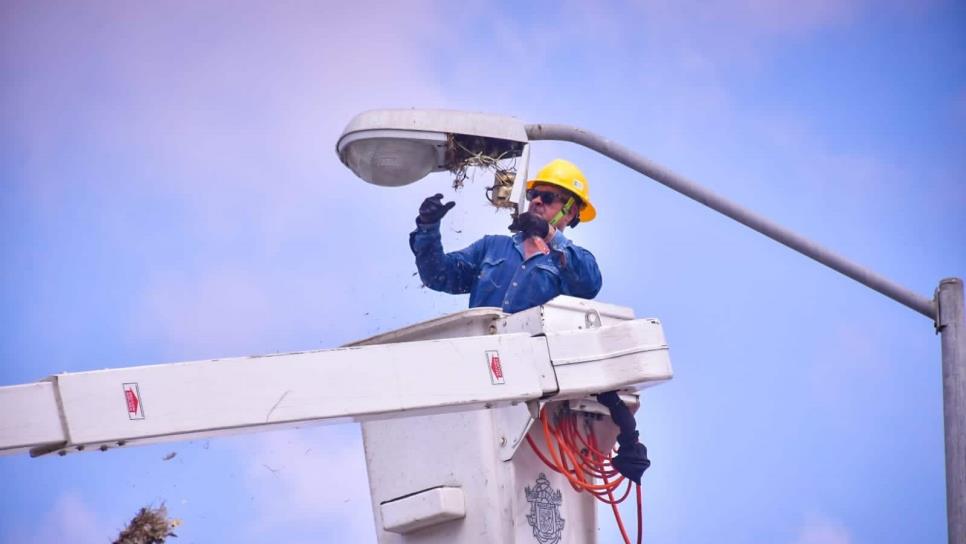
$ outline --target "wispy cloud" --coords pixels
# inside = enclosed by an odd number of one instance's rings
[[[851,544],[853,541],[851,534],[847,527],[840,522],[825,516],[813,515],[809,515],[798,530],[796,538],[792,542],[792,544]]]
[[[334,139],[354,113],[374,107],[446,104],[445,91],[434,80],[431,37],[448,34],[434,2],[412,2],[394,7],[367,0],[350,6],[300,2],[280,4],[184,4],[177,7],[116,3],[51,10],[28,3],[7,7],[1,69],[4,79],[0,114],[6,122],[0,135],[22,147],[17,174],[4,180],[27,194],[19,213],[41,224],[55,225],[51,242],[62,241],[71,219],[96,222],[120,247],[149,246],[162,240],[174,252],[140,256],[148,269],[126,274],[126,280],[135,282],[133,336],[191,349],[225,344],[240,338],[261,339],[297,322],[317,321],[327,305],[350,295],[337,287],[340,269],[320,268],[322,255],[345,254],[348,249],[334,239],[351,238],[364,227],[349,217],[363,188],[335,158]],[[278,264],[253,270],[252,262],[261,256]],[[392,199],[384,193],[370,202],[379,205]],[[28,317],[27,323],[43,323],[44,317]]]
[[[358,425],[347,425],[268,433],[257,436],[254,450],[243,453],[249,458],[246,480],[258,504],[259,517],[249,521],[254,542],[275,530],[302,526],[314,528],[331,541],[352,542],[366,542],[373,539],[373,521],[366,475],[365,460]]]
[[[120,528],[116,531],[110,528],[100,519],[87,501],[74,491],[66,491],[58,497],[48,512],[39,518],[21,520],[19,527],[8,528],[6,543],[13,544],[27,542],[50,543],[57,542],[73,542],[79,544],[98,544],[108,541],[117,534]]]

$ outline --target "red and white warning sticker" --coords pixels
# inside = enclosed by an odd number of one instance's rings
[[[124,395],[128,412],[129,420],[145,419],[143,407],[138,385],[137,383],[124,383],[123,385]]]
[[[492,384],[503,384],[505,383],[501,360],[498,351],[493,350],[485,352],[489,371]]]

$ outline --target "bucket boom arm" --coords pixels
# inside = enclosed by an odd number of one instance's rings
[[[563,399],[670,379],[671,370],[661,324],[654,319],[629,319],[602,326],[599,309],[570,309],[585,325],[555,332],[544,326],[545,308],[540,307],[510,316],[490,307],[474,309],[422,323],[338,349],[152,365],[58,374],[36,383],[0,387],[0,455],[29,451],[32,456],[167,441],[195,439],[223,434],[302,425],[330,420],[363,420],[488,408],[552,398]]]

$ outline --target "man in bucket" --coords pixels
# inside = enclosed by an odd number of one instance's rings
[[[427,198],[420,207],[416,230],[410,234],[410,246],[416,257],[416,265],[423,283],[432,289],[453,294],[470,293],[469,307],[500,307],[503,311],[514,313],[543,304],[561,294],[590,299],[601,289],[601,275],[594,256],[587,250],[573,243],[563,235],[563,229],[595,219],[596,211],[590,200],[587,180],[579,169],[568,161],[557,159],[540,169],[536,177],[527,182],[528,211],[518,215],[509,228],[514,235],[488,235],[459,251],[444,253],[439,229],[441,219],[456,204],[452,201],[443,205],[441,193]]]
[[[518,215],[509,228],[514,235],[488,235],[459,251],[444,253],[441,242],[440,221],[456,203],[443,204],[441,193],[425,199],[420,207],[415,230],[410,235],[410,247],[415,255],[418,272],[424,284],[432,289],[453,294],[470,293],[469,307],[500,307],[504,312],[513,313],[543,304],[561,294],[591,299],[599,292],[602,283],[600,271],[593,255],[587,250],[574,244],[563,235],[563,229],[595,219],[596,211],[590,200],[587,179],[575,165],[562,159],[556,159],[540,169],[536,177],[527,182],[528,211]],[[609,409],[612,419],[619,429],[617,454],[612,461],[614,469],[640,485],[642,474],[650,465],[646,447],[641,444],[633,415],[615,390],[597,395],[598,401]]]

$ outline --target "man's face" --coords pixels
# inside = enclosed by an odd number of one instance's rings
[[[553,185],[539,183],[534,185],[533,189],[538,193],[552,193],[554,196],[551,203],[546,202],[545,196],[539,194],[530,201],[528,211],[534,213],[549,222],[563,208],[570,196],[567,192]],[[572,213],[577,211],[577,206],[575,205]],[[567,221],[562,222],[565,225]]]

